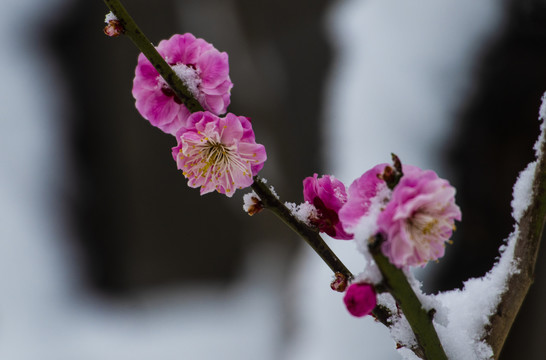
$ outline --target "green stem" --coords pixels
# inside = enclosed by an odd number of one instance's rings
[[[157,51],[154,46],[139,28],[119,0],[103,0],[111,12],[117,17],[124,29],[124,34],[130,38],[136,46],[146,57],[167,83],[178,98],[192,113],[198,111],[204,111],[199,102],[195,99],[191,93],[182,81]]]
[[[382,253],[380,248],[381,238],[378,236],[376,241],[370,245],[370,251],[375,261],[383,276],[384,285],[389,291],[397,302],[409,323],[416,337],[416,339],[421,349],[411,349],[419,355],[422,353],[425,359],[437,360],[448,359],[442,346],[432,322],[432,314],[423,309],[422,305],[416,295],[408,281],[406,276],[403,271],[392,264]]]

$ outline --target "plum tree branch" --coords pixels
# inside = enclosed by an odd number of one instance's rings
[[[532,197],[531,202],[522,216],[518,225],[519,230],[514,251],[514,259],[517,261],[519,272],[511,274],[507,284],[507,289],[502,296],[496,312],[490,318],[489,330],[484,340],[492,347],[495,359],[499,359],[500,353],[525,297],[534,279],[536,261],[546,219],[546,162],[545,158],[546,150],[545,134],[546,128],[543,123],[539,144],[540,154],[537,160],[532,186]]]

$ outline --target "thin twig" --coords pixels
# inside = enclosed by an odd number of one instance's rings
[[[334,273],[338,272],[343,274],[349,280],[353,278],[352,274],[323,240],[316,229],[311,228],[296,218],[286,206],[271,192],[270,188],[255,176],[252,188],[260,198],[264,206],[274,213],[289,227],[303,238],[315,251],[331,269]]]
[[[124,34],[130,38],[136,46],[146,57],[167,83],[178,98],[191,112],[204,111],[199,102],[195,99],[191,93],[182,81],[156,50],[154,46],[140,29],[121,3],[117,0],[103,0],[111,11],[117,18],[124,29]]]
[[[274,195],[270,189],[260,178],[256,176],[251,187],[260,198],[263,206],[271,211],[285,223],[289,227],[308,243],[321,258],[330,268],[334,273],[338,272],[342,274],[349,280],[353,279],[353,275],[342,262],[328,246],[322,238],[316,229],[311,228],[296,218],[286,206]],[[379,305],[372,312],[376,320],[387,326],[391,325],[390,320],[392,316],[390,310],[383,306]]]

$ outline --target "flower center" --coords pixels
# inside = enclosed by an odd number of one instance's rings
[[[231,156],[231,151],[222,143],[209,140],[203,149],[204,161],[206,164],[202,171],[205,172],[213,165],[218,165],[221,167],[229,165]]]
[[[425,245],[429,243],[425,239],[429,236],[436,236],[438,232],[439,228],[439,219],[428,214],[427,213],[418,211],[418,212],[408,219],[407,224],[410,236],[416,242],[420,244]]]
[[[232,179],[232,174],[240,172],[245,175],[249,175],[249,170],[242,159],[236,155],[235,151],[221,142],[206,137],[200,141],[206,140],[200,144],[196,150],[199,152],[194,154],[200,159],[199,163],[194,163],[194,165],[200,164],[195,169],[195,177],[199,176],[207,178],[214,177],[217,179],[224,177]],[[228,183],[232,183],[231,179]]]

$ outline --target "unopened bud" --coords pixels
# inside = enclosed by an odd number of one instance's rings
[[[346,292],[344,298],[344,302],[350,314],[356,317],[362,317],[371,314],[377,303],[376,293],[373,285],[366,283],[354,283],[349,286]]]
[[[389,166],[385,166],[383,173],[378,174],[378,179],[379,178],[385,181],[389,189],[393,190],[399,182],[403,175],[402,166],[400,159],[395,154],[391,154],[393,162],[393,167]]]
[[[332,290],[339,292],[344,292],[347,286],[347,277],[343,274],[339,272],[334,273],[335,279],[331,282],[330,286]]]
[[[263,210],[264,207],[262,202],[258,195],[253,192],[244,195],[243,198],[244,203],[243,208],[247,213],[251,216],[258,213]]]
[[[384,180],[387,184],[393,181],[394,179],[394,169],[390,166],[386,165],[383,171],[383,172],[377,175],[380,179]]]
[[[116,37],[120,35],[124,32],[124,28],[121,23],[117,18],[112,12],[109,12],[105,17],[105,23],[107,24],[104,29],[104,32],[107,36],[112,37]]]
[[[396,154],[392,153],[391,154],[391,155],[393,162],[394,167],[397,172],[402,173],[403,173],[402,166],[401,162],[399,158]]]
[[[120,35],[124,32],[124,29],[119,20],[111,20],[104,28],[104,32],[107,36],[112,37],[116,37]]]

